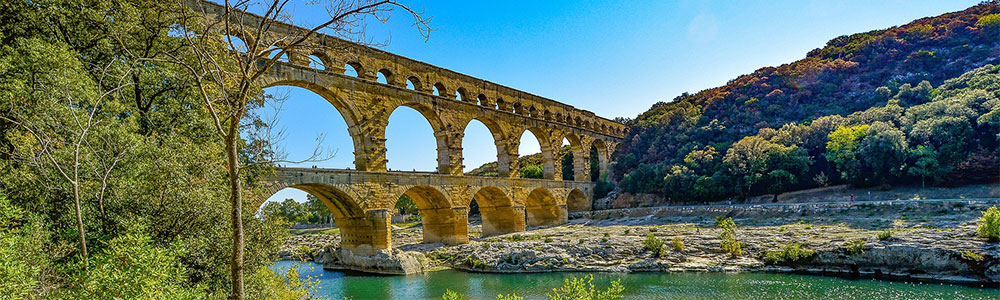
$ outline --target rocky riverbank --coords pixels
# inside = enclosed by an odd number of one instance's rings
[[[742,253],[738,255],[722,252],[722,229],[716,228],[713,217],[669,217],[658,215],[613,217],[605,215],[599,220],[584,218],[571,220],[570,224],[548,228],[530,228],[525,232],[477,239],[479,226],[472,226],[473,241],[465,245],[420,244],[420,226],[394,229],[394,245],[408,255],[423,255],[427,259],[420,259],[421,269],[452,268],[477,272],[514,273],[519,272],[590,271],[613,272],[731,272],[754,271],[794,272],[958,283],[996,286],[1000,281],[1000,244],[989,242],[975,235],[976,219],[980,216],[978,207],[948,203],[949,210],[941,206],[874,206],[863,209],[849,209],[804,214],[799,212],[763,217],[734,218],[738,228],[734,238],[740,242]],[[308,238],[297,237],[292,243],[307,241],[313,245],[318,241],[331,241],[321,253],[336,250],[336,236]],[[664,244],[659,256],[643,245],[650,235]],[[299,245],[289,244],[285,248],[297,250]]]

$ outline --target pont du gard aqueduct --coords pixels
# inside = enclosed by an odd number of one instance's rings
[[[337,109],[347,124],[354,147],[354,169],[280,168],[268,183],[272,193],[290,187],[305,191],[322,200],[332,212],[342,235],[342,246],[359,254],[392,247],[390,223],[396,201],[404,194],[415,200],[422,220],[424,242],[468,243],[469,206],[474,199],[479,206],[484,236],[523,231],[529,226],[565,224],[569,212],[591,210],[595,185],[590,180],[591,145],[596,146],[601,175],[607,171],[609,157],[627,131],[624,125],[563,103],[328,35],[317,35],[288,54],[288,61],[276,64],[260,82],[263,87],[293,86],[307,89],[321,96]],[[385,134],[390,114],[400,105],[413,108],[425,117],[432,127],[437,144],[437,173],[387,172]],[[481,121],[491,131],[496,147],[499,177],[464,176],[462,151],[465,128],[473,119]],[[520,137],[528,130],[538,139],[544,160],[544,179],[519,178],[518,150]],[[573,148],[574,178],[561,178],[561,161],[555,154],[566,138]],[[270,28],[268,34],[280,35],[308,30],[289,24]],[[203,1],[200,8],[210,16],[220,16],[224,7]],[[240,21],[249,24],[260,24],[259,16],[245,14]],[[356,70],[356,76],[345,75],[347,65]],[[323,66],[310,65],[310,60],[319,60]],[[384,84],[376,80],[380,73],[386,79]]]

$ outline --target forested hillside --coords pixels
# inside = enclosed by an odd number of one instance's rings
[[[903,26],[834,38],[825,47],[808,52],[807,58],[781,66],[764,68],[737,78],[720,87],[679,96],[672,101],[654,104],[651,109],[626,122],[632,129],[616,155],[615,174],[624,192],[658,193],[675,202],[715,200],[849,182],[861,186],[904,183],[956,184],[997,179],[996,99],[1000,89],[995,65],[1000,54],[1000,2],[992,1],[962,11],[918,20]]]

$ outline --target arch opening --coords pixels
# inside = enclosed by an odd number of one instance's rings
[[[421,91],[422,89],[419,79],[413,76],[410,77],[406,79],[406,87],[407,89]]]
[[[467,101],[471,98],[468,98],[468,92],[463,88],[458,88],[456,91],[456,100],[461,101]]]
[[[360,77],[360,65],[350,63],[346,63],[344,67],[345,71],[344,70],[344,75],[355,77]]]
[[[589,151],[589,149],[585,150],[579,139],[574,134],[567,134],[563,140],[562,170],[563,172],[563,180],[584,181],[588,181],[591,175],[583,173],[587,169],[585,165],[590,163],[589,161],[585,161],[586,156],[584,151]]]
[[[440,242],[445,244],[452,245],[468,242],[468,216],[464,208],[453,208],[449,200],[436,188],[429,186],[417,186],[408,189],[399,197],[400,201],[410,199],[418,211],[421,222],[424,243],[431,243]]]
[[[592,143],[590,151],[590,175],[591,181],[595,182],[606,176],[607,170],[608,158],[607,147],[603,140],[597,139]]]
[[[558,206],[556,200],[548,190],[544,188],[536,188],[529,193],[525,203],[525,207],[526,225],[531,227],[538,226],[551,226],[563,223],[567,215],[562,208]]]
[[[570,181],[574,180],[574,174],[575,170],[574,165],[574,158],[573,147],[569,139],[564,137],[562,141],[560,149],[561,170],[562,179],[565,180]]]
[[[487,120],[491,124],[489,125],[478,119],[472,119],[466,125],[462,139],[463,172],[472,176],[476,176],[499,177],[498,162],[496,141],[503,139],[499,134],[499,127],[495,124]]]
[[[583,192],[578,189],[574,189],[567,195],[567,208],[569,212],[574,212],[587,211],[591,210],[592,205]]]
[[[448,93],[447,92],[443,84],[441,83],[437,83],[432,86],[432,94],[438,96],[444,96]]]
[[[326,65],[324,60],[318,56],[316,55],[311,55],[308,57],[309,65],[307,65],[311,68],[322,70],[326,70]]]
[[[439,163],[447,160],[446,143],[435,133],[440,131],[441,124],[435,116],[432,110],[418,104],[403,104],[394,109],[387,120],[385,132],[386,166],[389,171],[407,171],[438,172]]]
[[[552,179],[554,172],[554,166],[551,148],[545,142],[548,138],[544,131],[540,129],[532,127],[523,132],[520,139],[518,150],[520,156],[518,165],[520,178],[541,178]]]
[[[369,222],[365,212],[358,202],[346,193],[333,186],[319,183],[301,183],[288,186],[273,195],[281,195],[290,190],[307,193],[320,202],[314,203],[305,202],[305,205],[316,206],[321,204],[323,206],[308,208],[312,211],[320,210],[324,208],[332,214],[334,224],[340,229],[341,243],[344,248],[362,255],[370,255],[371,249],[389,249],[388,240],[379,239],[379,232],[385,228],[377,228],[376,222]],[[283,210],[282,203],[274,201],[267,201],[260,209],[261,216],[272,215]]]
[[[482,237],[486,237],[496,235],[520,231],[524,231],[524,212],[514,208],[511,200],[503,191],[496,187],[485,187],[474,193],[473,201],[477,204],[482,223]]]
[[[376,82],[384,84],[390,84],[392,81],[392,74],[389,70],[385,69],[382,69],[377,72],[376,77]]]
[[[325,168],[362,168],[366,166],[354,164],[357,157],[352,155],[360,145],[359,135],[351,129],[356,122],[355,115],[349,104],[343,101],[336,92],[327,89],[311,83],[298,81],[279,81],[271,84],[263,90],[268,96],[279,100],[274,101],[274,105],[267,105],[253,112],[272,125],[271,132],[280,138],[275,150],[283,155],[286,160],[299,162],[281,165],[287,167],[302,167],[306,168],[314,166]],[[309,120],[323,120],[323,122],[313,122]]]
[[[480,94],[477,98],[476,100],[478,101],[478,105],[487,107],[491,107],[488,100],[486,96],[482,94]]]

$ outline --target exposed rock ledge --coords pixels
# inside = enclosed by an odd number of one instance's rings
[[[361,267],[346,267],[353,270],[394,274],[412,274],[404,266],[419,265],[421,270],[445,267],[477,272],[515,273],[520,272],[594,271],[607,272],[730,272],[753,271],[810,273],[824,275],[871,277],[997,286],[1000,282],[1000,244],[977,237],[975,233],[977,218],[988,203],[964,202],[936,202],[932,205],[873,205],[845,208],[820,208],[737,218],[737,237],[743,244],[743,255],[734,257],[720,252],[720,230],[712,227],[713,219],[707,216],[691,217],[663,216],[636,216],[602,220],[576,219],[568,225],[546,228],[534,228],[529,231],[485,238],[473,238],[471,243],[462,245],[420,244],[420,227],[393,230],[393,240],[399,250],[376,254],[380,258],[351,260]],[[816,253],[811,258],[791,264],[766,264],[762,255],[767,251],[776,251],[789,244],[797,244]],[[643,248],[642,242],[650,233],[665,242],[664,254],[658,257]],[[335,267],[353,257],[334,259],[320,255],[317,260]],[[862,239],[864,252],[848,252],[846,243]],[[413,257],[408,262],[378,263],[378,259],[391,261],[401,256]],[[672,250],[671,243],[676,237],[684,242],[683,250]],[[881,240],[876,235],[885,230],[892,230],[892,238]],[[470,227],[475,236],[480,228]]]
[[[362,253],[374,253],[370,255],[360,255],[347,249],[341,248],[337,245],[330,245],[315,256],[314,261],[323,264],[325,270],[349,270],[370,273],[392,275],[406,275],[423,273],[428,260],[422,253],[402,251],[398,249],[373,251],[365,246],[355,252]]]

